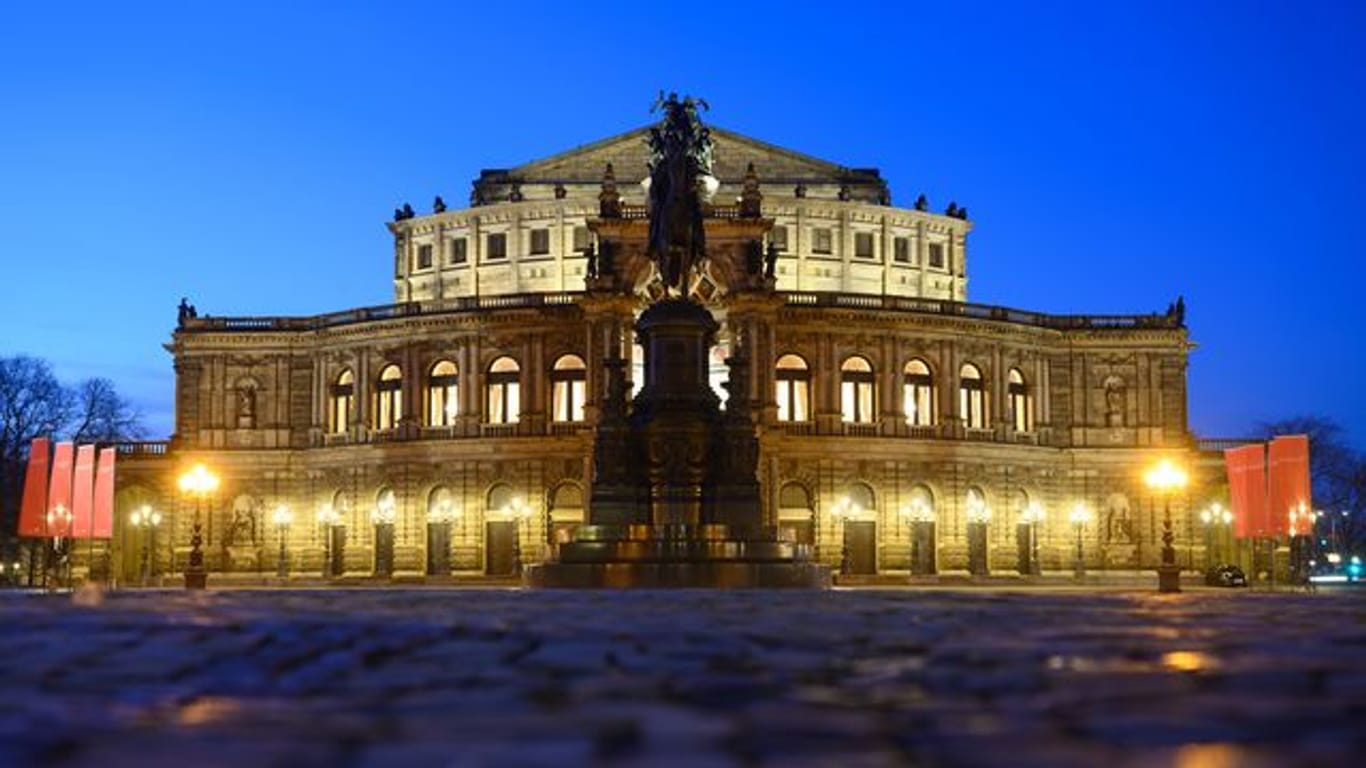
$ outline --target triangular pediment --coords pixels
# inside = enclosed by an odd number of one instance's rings
[[[880,183],[877,171],[870,169],[852,169],[720,128],[712,127],[714,173],[723,183],[738,184],[750,163],[754,164],[758,176],[764,183],[845,184]],[[503,171],[487,172],[524,183],[598,183],[607,163],[611,163],[619,180],[628,182],[647,175],[648,151],[646,139],[650,126],[644,126],[630,131]]]

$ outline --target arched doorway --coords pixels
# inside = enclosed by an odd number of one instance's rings
[[[519,522],[516,515],[518,498],[510,486],[499,483],[490,488],[486,498],[485,521],[485,571],[487,575],[500,576],[513,576],[520,569],[520,545],[518,533]]]
[[[788,482],[781,487],[779,495],[778,512],[778,527],[784,538],[799,544],[814,546],[816,538],[813,507],[810,493],[802,484],[795,482]]]
[[[427,541],[426,550],[426,574],[430,576],[449,576],[452,570],[451,545],[451,525],[457,514],[453,493],[448,487],[437,485],[428,494],[426,514]]]
[[[871,488],[862,482],[850,486],[837,502],[836,516],[841,522],[843,531],[842,542],[841,573],[851,575],[872,575],[877,573],[877,542],[875,497]]]
[[[551,528],[547,535],[551,559],[557,559],[559,546],[571,541],[578,526],[584,522],[583,496],[581,488],[573,482],[565,482],[555,488],[550,497],[549,519]]]

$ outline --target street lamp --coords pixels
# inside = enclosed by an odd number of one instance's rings
[[[332,578],[333,574],[333,561],[332,546],[335,527],[340,522],[340,516],[330,503],[326,503],[317,511],[316,520],[318,525],[322,532],[324,547],[322,573],[324,579]]]
[[[1084,553],[1083,546],[1083,535],[1084,527],[1091,519],[1091,512],[1083,502],[1077,502],[1069,512],[1068,519],[1074,528],[1076,535],[1076,548],[1074,566],[1074,576],[1079,579],[1085,575]]]
[[[1020,572],[1025,575],[1036,576],[1041,575],[1038,547],[1038,526],[1045,518],[1044,508],[1036,501],[1031,501],[1020,513],[1020,524],[1025,526],[1025,550],[1022,554]]]
[[[142,583],[145,587],[153,575],[155,567],[153,556],[148,552],[155,553],[155,539],[156,531],[161,522],[161,514],[145,503],[130,513],[130,524],[140,532],[139,537],[141,541],[140,564],[140,574]]]
[[[933,575],[937,570],[933,551],[935,536],[935,515],[933,507],[924,495],[914,495],[909,504],[900,509],[901,517],[909,521],[911,536],[911,575],[916,576]]]
[[[184,576],[186,589],[205,589],[207,581],[207,576],[202,548],[201,503],[210,495],[216,491],[219,486],[219,478],[208,470],[202,463],[197,463],[178,479],[178,487],[181,492],[192,497],[195,501],[191,540],[191,548]]]
[[[1188,480],[1187,473],[1167,459],[1163,459],[1146,473],[1144,477],[1145,484],[1152,490],[1162,496],[1164,503],[1164,510],[1161,557],[1161,562],[1157,569],[1158,575],[1158,591],[1165,593],[1180,592],[1180,569],[1176,562],[1176,554],[1173,545],[1173,536],[1170,506],[1171,495],[1185,487]]]
[[[992,513],[983,494],[978,490],[974,488],[968,490],[966,498],[966,511],[969,552],[969,572],[975,576],[986,576],[989,571],[987,549],[987,540],[988,526]]]
[[[522,574],[523,566],[520,540],[521,536],[522,522],[529,519],[533,511],[521,496],[513,498],[504,511],[514,521],[514,535],[512,545],[513,574],[518,576]]]
[[[276,528],[279,536],[279,551],[277,565],[277,576],[281,578],[288,578],[287,534],[292,521],[292,512],[286,504],[280,504],[273,510],[272,521]]]
[[[1232,513],[1218,502],[1214,502],[1200,513],[1200,519],[1204,527],[1205,536],[1206,564],[1207,569],[1213,567],[1218,559],[1214,557],[1215,551],[1215,542],[1219,540],[1215,530],[1215,526],[1228,526],[1232,521]]]

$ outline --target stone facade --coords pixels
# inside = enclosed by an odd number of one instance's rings
[[[170,444],[125,445],[120,470],[114,569],[131,579],[146,532],[122,526],[128,510],[147,502],[168,512],[153,556],[162,572],[183,568],[195,503],[175,493],[175,474],[201,461],[224,479],[218,494],[201,502],[210,579],[275,572],[282,548],[292,576],[436,578],[510,573],[519,563],[554,557],[557,545],[584,516],[591,483],[593,428],[606,383],[602,362],[612,352],[639,361],[628,332],[657,282],[634,253],[627,292],[594,291],[589,277],[606,164],[611,162],[625,206],[643,204],[644,131],[636,131],[518,168],[484,172],[474,184],[474,206],[394,220],[395,304],[312,317],[183,317],[170,346],[176,369],[176,434]],[[744,343],[759,437],[765,520],[816,546],[819,560],[852,573],[908,572],[913,520],[933,518],[935,566],[940,573],[966,570],[970,523],[984,524],[991,571],[1016,571],[1022,535],[1034,538],[1044,569],[1073,568],[1079,542],[1086,567],[1139,568],[1157,563],[1163,501],[1171,502],[1183,562],[1201,563],[1191,516],[1222,467],[1199,464],[1186,420],[1187,333],[1179,312],[1147,315],[1057,316],[966,303],[966,216],[892,207],[876,170],[848,169],[716,129],[717,203],[738,196],[748,172],[759,181],[774,278],[757,289],[717,257],[692,289],[722,325],[714,370],[733,346]],[[1141,471],[1160,454],[1191,466],[1194,483],[1179,499],[1157,500],[1142,486]],[[1067,514],[1080,502],[1093,514],[1078,534]],[[288,525],[274,525],[271,512],[283,504],[293,512]],[[1040,508],[1043,519],[1031,527],[1022,514]],[[724,243],[725,218],[718,213],[716,239]]]

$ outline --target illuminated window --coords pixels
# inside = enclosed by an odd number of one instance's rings
[[[986,419],[984,393],[984,385],[980,371],[973,364],[964,364],[960,371],[960,390],[959,417],[963,419],[966,427],[973,429],[984,429],[986,425]]]
[[[399,366],[391,364],[382,369],[375,390],[375,404],[373,424],[375,429],[382,431],[395,429],[402,416],[402,378]]]
[[[786,354],[779,358],[776,365],[776,381],[777,417],[779,421],[792,422],[804,422],[810,420],[810,372],[804,359],[794,354]]]
[[[854,253],[855,257],[864,258],[873,258],[874,254],[874,242],[872,233],[862,232],[854,234]]]
[[[552,386],[552,422],[579,422],[584,420],[584,408],[586,397],[586,368],[582,359],[574,355],[565,355],[555,361],[550,377]]]
[[[520,368],[517,362],[509,357],[500,357],[493,361],[488,370],[487,378],[486,417],[487,422],[493,424],[516,423],[520,417]]]
[[[589,229],[585,226],[577,226],[573,228],[573,251],[582,253],[588,250],[590,243],[590,236]]]
[[[467,238],[463,237],[460,237],[450,240],[450,264],[455,265],[465,264],[468,258],[467,245]]]
[[[454,362],[447,360],[440,360],[432,366],[428,377],[427,396],[427,426],[449,426],[454,424],[459,412],[458,368]]]
[[[504,233],[495,233],[487,235],[487,245],[485,257],[488,260],[499,260],[507,258],[507,235]]]
[[[833,250],[833,245],[832,230],[829,228],[813,228],[812,233],[812,252],[819,254],[831,254]]]
[[[529,246],[529,255],[544,255],[549,253],[550,249],[550,243],[549,230],[545,228],[530,229]]]
[[[329,390],[328,421],[328,432],[333,433],[344,433],[349,428],[349,417],[352,409],[354,394],[354,377],[350,369],[346,369],[339,374]]]
[[[1034,419],[1032,399],[1029,395],[1027,385],[1022,373],[1017,369],[1011,369],[1009,373],[1007,392],[1012,424],[1016,431],[1025,432],[1032,431]]]
[[[418,245],[417,254],[417,269],[429,269],[432,265],[432,258],[433,246],[429,244]]]
[[[906,363],[903,372],[903,406],[906,423],[911,426],[930,426],[934,425],[933,400],[933,382],[929,366],[923,361],[916,358]]]
[[[874,384],[874,372],[868,361],[862,357],[854,356],[845,360],[841,367],[841,405],[842,421],[852,423],[872,423],[875,417]]]

